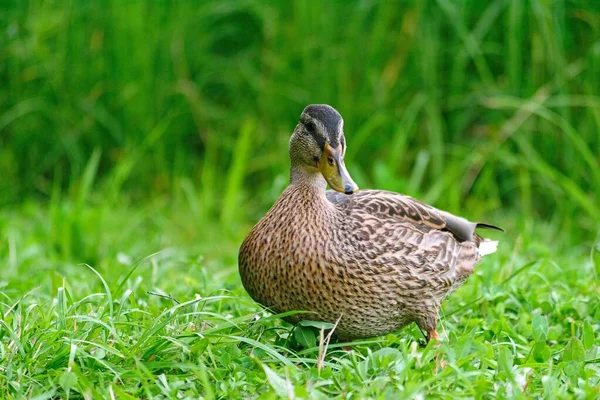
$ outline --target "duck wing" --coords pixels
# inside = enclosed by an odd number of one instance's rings
[[[459,242],[473,241],[479,244],[483,239],[474,232],[478,228],[491,229],[504,232],[502,228],[490,224],[478,222],[471,222],[466,219],[435,208],[419,201],[409,196],[387,191],[375,190],[364,190],[352,195],[346,195],[329,189],[326,194],[329,201],[353,216],[360,219],[365,217],[380,218],[385,221],[394,220],[401,220],[427,231],[434,230],[449,232]]]
[[[483,255],[493,253],[498,243],[482,239],[475,231],[478,227],[502,230],[496,226],[472,222],[425,204],[411,197],[391,192],[374,190],[363,190],[351,196],[332,191],[327,192],[327,199],[343,212],[347,229],[347,250],[351,259],[358,260],[367,268],[374,268],[383,274],[398,273],[403,277],[403,285],[410,283],[414,289],[420,291],[430,289],[438,297],[442,298],[462,284],[472,272],[476,264]]]

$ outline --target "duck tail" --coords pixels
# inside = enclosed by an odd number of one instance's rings
[[[499,242],[488,239],[484,239],[479,243],[478,250],[480,257],[482,257],[496,252],[497,248]],[[496,231],[505,232],[505,230],[497,226],[485,223],[476,223],[476,228],[480,228],[496,230]]]
[[[493,253],[496,252],[499,241],[494,241],[487,239],[483,239],[485,240],[481,241],[478,247],[478,252],[480,257],[482,257]]]
[[[505,232],[505,230],[501,228],[494,225],[489,224],[485,223],[476,223],[476,227],[479,228],[489,229],[496,230],[501,232]]]

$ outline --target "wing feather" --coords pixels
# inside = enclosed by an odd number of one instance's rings
[[[481,256],[477,250],[482,238],[474,232],[478,224],[437,209],[408,196],[386,191],[365,190],[352,195],[347,195],[331,191],[326,192],[328,199],[346,213],[354,240],[353,246],[348,246],[356,251],[353,257],[375,266],[383,267],[392,265],[406,276],[406,280],[420,286],[419,282],[426,280],[428,284],[422,283],[442,297],[462,283],[471,272]]]

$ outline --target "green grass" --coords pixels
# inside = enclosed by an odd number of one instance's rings
[[[140,206],[134,203],[104,204],[102,198],[92,198],[82,206],[67,198],[48,208],[31,203],[0,215],[0,229],[5,239],[0,251],[1,276],[0,325],[0,393],[7,398],[103,398],[198,398],[282,397],[313,398],[430,398],[474,397],[479,398],[593,398],[599,396],[600,374],[600,303],[598,277],[600,270],[600,241],[593,250],[586,246],[570,247],[550,225],[521,221],[513,215],[497,215],[508,227],[497,254],[487,257],[467,283],[445,302],[441,315],[442,347],[421,347],[422,336],[414,325],[388,336],[353,343],[350,353],[342,349],[342,343],[330,343],[320,362],[318,333],[306,328],[294,329],[262,310],[244,293],[237,274],[236,249],[248,226],[227,234],[219,227],[201,223],[183,194],[169,201],[157,199]],[[439,355],[446,367],[436,372],[434,358]],[[66,237],[78,247],[65,245]]]
[[[599,398],[600,134],[600,2],[574,0],[474,1],[295,1],[226,0],[217,2],[92,0],[82,1],[8,0],[0,4],[0,398],[228,398],[251,397],[346,398]],[[420,347],[421,335],[414,326],[384,337],[352,344],[351,353],[332,341],[325,352],[317,330],[291,327],[261,311],[243,291],[237,272],[237,249],[243,237],[281,193],[288,180],[287,140],[305,104],[331,103],[343,113],[348,146],[346,165],[361,188],[380,188],[406,193],[448,211],[505,227],[498,253],[485,259],[466,285],[446,300],[441,318],[442,347]],[[445,360],[445,369],[435,371],[435,356]]]

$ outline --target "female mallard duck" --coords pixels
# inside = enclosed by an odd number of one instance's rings
[[[359,190],[343,163],[346,145],[343,129],[343,119],[335,109],[327,105],[309,105],[304,110],[290,140],[291,182],[274,205],[251,231],[241,246],[239,254],[239,269],[243,285],[253,299],[274,312],[309,311],[285,318],[292,323],[307,320],[318,320],[333,323],[339,320],[335,333],[343,340],[383,335],[415,321],[428,340],[439,337],[436,328],[441,301],[451,292],[463,284],[481,257],[496,250],[497,242],[483,239],[474,232],[477,227],[501,229],[487,224],[474,223],[422,203],[410,197],[392,192],[373,190]],[[326,191],[327,182],[335,191]]]

